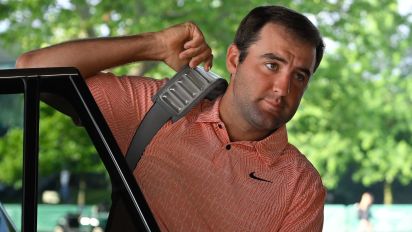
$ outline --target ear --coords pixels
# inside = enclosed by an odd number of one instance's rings
[[[236,71],[238,64],[240,52],[236,45],[232,43],[228,48],[227,50],[226,61],[226,65],[227,69],[232,76],[236,73]]]

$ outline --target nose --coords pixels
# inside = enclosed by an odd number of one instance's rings
[[[282,74],[274,78],[273,89],[274,92],[278,94],[276,95],[283,96],[287,96],[290,92],[290,84],[291,80],[290,75],[286,74]]]

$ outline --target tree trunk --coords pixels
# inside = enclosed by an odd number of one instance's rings
[[[79,182],[79,188],[77,202],[79,209],[82,211],[85,205],[86,197],[86,183],[82,176]]]
[[[392,187],[391,189],[392,185],[392,182],[384,181],[384,203],[385,205],[389,205],[393,203],[393,198]]]

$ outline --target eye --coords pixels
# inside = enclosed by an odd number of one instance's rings
[[[295,79],[301,82],[305,82],[308,78],[306,74],[305,73],[301,73],[299,72],[295,74]]]
[[[274,63],[266,63],[265,65],[267,69],[275,71],[278,70],[278,66],[279,68],[278,64]]]

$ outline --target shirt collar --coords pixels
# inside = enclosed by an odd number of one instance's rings
[[[257,151],[261,156],[262,160],[268,165],[272,165],[276,160],[279,156],[283,154],[285,149],[288,144],[288,138],[287,134],[286,125],[283,125],[267,137],[262,140],[256,142],[255,146]]]
[[[283,154],[285,149],[288,144],[288,138],[287,134],[286,125],[283,125],[267,137],[261,140],[257,141],[239,141],[232,144],[241,144],[246,146],[251,147],[255,150],[257,154],[262,161],[269,166],[273,164],[279,156]],[[223,123],[219,115],[219,108],[222,96],[213,101],[206,100],[201,102],[200,107],[196,107],[192,112],[191,110],[190,116],[195,122],[204,123]]]
[[[195,121],[198,122],[211,123],[218,122],[222,122],[219,112],[219,108],[222,97],[223,96],[219,96],[215,101],[204,100],[200,105],[200,107],[197,107],[194,113],[195,113],[194,117],[196,117]]]

